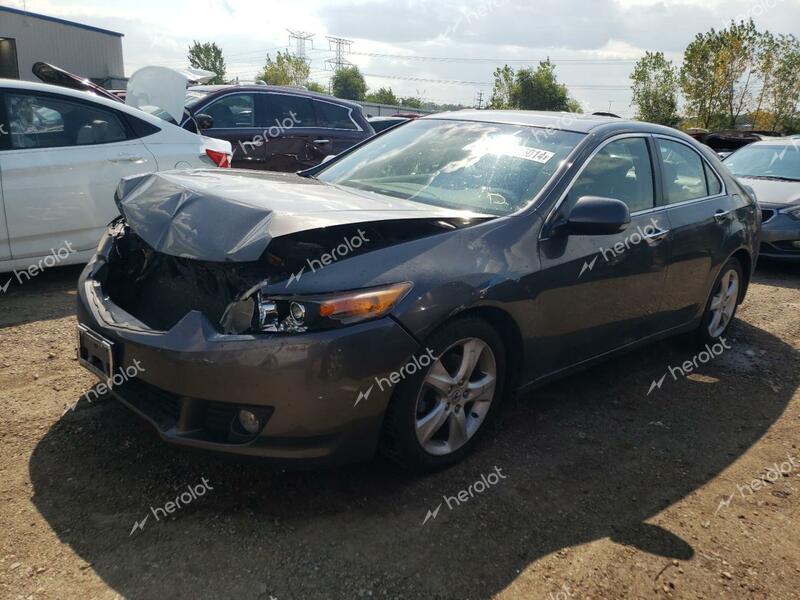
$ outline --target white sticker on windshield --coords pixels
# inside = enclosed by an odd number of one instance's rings
[[[554,152],[528,147],[516,147],[509,153],[518,158],[519,158],[545,164],[556,154]]]

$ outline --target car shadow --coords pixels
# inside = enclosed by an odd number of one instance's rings
[[[79,403],[42,438],[29,461],[34,503],[62,542],[69,545],[113,590],[127,598],[191,597],[294,598],[386,597],[401,598],[488,598],[506,588],[531,563],[552,553],[566,553],[570,547],[604,538],[668,559],[686,560],[694,556],[691,531],[704,523],[681,523],[682,529],[667,530],[658,524],[659,513],[705,485],[755,444],[782,414],[800,381],[797,351],[765,331],[738,321],[728,337],[731,348],[687,376],[670,376],[669,365],[680,365],[698,351],[682,339],[662,342],[509,401],[499,421],[473,456],[447,471],[417,478],[381,460],[339,469],[285,472],[259,463],[188,452],[163,445],[152,431],[117,402]],[[727,509],[722,497],[711,500],[699,521],[714,519],[717,511]],[[177,498],[182,505],[169,514],[160,509]],[[541,589],[541,597],[558,592],[562,583],[554,581],[552,590]]]
[[[761,283],[772,286],[793,289],[800,289],[800,263],[795,263],[776,261],[765,259],[760,259],[753,277],[754,282]]]
[[[64,318],[75,314],[75,302],[64,302],[66,296],[76,297],[77,282],[84,265],[75,265],[50,268],[27,280],[25,274],[18,276],[13,273],[0,273],[0,290],[5,289],[0,295],[0,329],[29,322]]]

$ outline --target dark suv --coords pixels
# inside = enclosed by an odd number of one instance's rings
[[[363,115],[360,106],[355,103],[301,89],[262,85],[222,85],[218,86],[196,86],[188,89],[186,105],[192,112],[203,134],[212,137],[230,141],[233,147],[232,167],[292,172],[318,165],[327,155],[336,155],[375,133]],[[182,126],[189,128],[195,128],[192,119],[188,114]]]

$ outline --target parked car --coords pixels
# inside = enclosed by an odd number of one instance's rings
[[[724,163],[736,177],[754,191],[762,214],[762,228],[760,253],[762,257],[781,260],[800,261],[800,138],[787,138],[753,143],[728,156]]]
[[[173,444],[287,460],[345,461],[369,458],[378,449],[402,463],[421,470],[442,468],[464,457],[487,430],[506,392],[521,391],[664,337],[694,330],[703,344],[721,344],[747,288],[758,253],[758,212],[754,201],[710,150],[672,128],[611,118],[527,112],[463,111],[418,119],[376,137],[301,175],[234,170],[136,176],[122,183],[116,197],[123,217],[114,221],[79,281],[80,362],[105,380],[139,362],[139,376],[113,387],[113,395],[152,423],[163,439]],[[174,198],[191,198],[177,207]]]
[[[104,96],[46,84],[0,79],[0,254],[0,272],[25,269],[69,243],[70,252],[58,263],[64,265],[88,261],[108,223],[118,212],[113,200],[114,193],[122,177],[160,170],[222,166],[229,165],[231,149],[227,142],[203,137]]]
[[[238,168],[293,172],[317,165],[327,156],[338,154],[374,134],[373,130],[362,114],[361,107],[355,103],[297,88],[260,85],[206,85],[189,87],[185,106],[192,112],[205,135],[228,141],[233,145],[233,167]],[[193,125],[192,117],[186,116],[182,124],[191,129]]]
[[[410,118],[393,116],[381,116],[377,117],[373,117],[367,118],[367,120],[375,132],[378,133],[387,129],[403,123],[405,123],[411,120]]]

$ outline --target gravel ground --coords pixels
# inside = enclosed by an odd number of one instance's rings
[[[79,269],[57,268],[0,296],[0,598],[257,598],[275,600],[318,598],[531,599],[626,598],[800,598],[800,270],[792,266],[763,265],[729,335],[730,348],[685,378],[665,377],[662,387],[649,394],[650,384],[697,352],[684,338],[669,340],[556,383],[508,403],[496,429],[469,460],[443,473],[415,478],[380,460],[335,470],[284,472],[263,465],[165,447],[147,426],[114,401],[86,402],[80,398],[96,381],[74,361],[74,283]],[[198,496],[157,521],[150,510],[179,498],[191,485]]]

